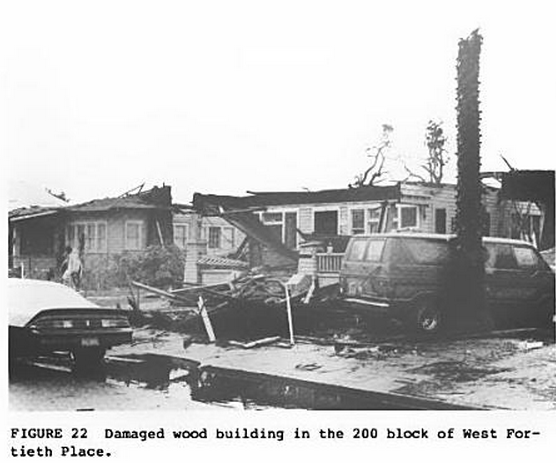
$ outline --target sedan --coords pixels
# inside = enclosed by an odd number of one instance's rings
[[[72,289],[64,285],[48,281],[26,279],[8,278],[9,331],[9,339],[10,359],[47,354],[60,351],[70,353],[78,367],[95,367],[101,363],[107,349],[115,345],[131,342],[132,331],[125,311],[109,308],[102,308],[91,302]]]

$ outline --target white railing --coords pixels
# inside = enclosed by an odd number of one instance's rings
[[[339,273],[341,268],[344,254],[342,253],[316,253],[317,261],[317,273]]]

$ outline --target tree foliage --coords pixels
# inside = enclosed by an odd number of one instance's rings
[[[356,188],[364,186],[369,186],[376,185],[387,173],[384,169],[386,160],[385,153],[391,145],[391,141],[390,137],[394,129],[391,125],[383,123],[381,139],[378,145],[366,149],[367,155],[370,159],[369,167],[362,173],[356,176],[354,182],[348,186],[351,188]]]
[[[425,136],[425,143],[428,150],[428,154],[424,164],[419,167],[424,170],[424,174],[414,172],[405,165],[404,167],[408,174],[408,179],[413,177],[425,183],[437,185],[441,185],[444,175],[444,170],[446,165],[449,160],[448,154],[445,145],[447,141],[447,137],[445,136],[441,121],[436,121],[430,120],[427,126]]]

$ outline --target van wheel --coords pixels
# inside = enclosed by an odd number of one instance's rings
[[[435,334],[440,331],[442,324],[441,311],[434,302],[426,300],[421,302],[413,314],[411,324],[412,331],[422,334]]]

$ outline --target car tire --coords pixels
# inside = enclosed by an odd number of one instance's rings
[[[102,367],[104,362],[104,358],[106,350],[102,348],[81,348],[73,351],[72,354],[76,371],[81,372],[92,372],[96,371]]]
[[[412,332],[422,335],[434,335],[440,332],[442,325],[442,313],[438,306],[434,301],[426,299],[419,302],[415,309],[412,312],[410,317],[409,326]]]

